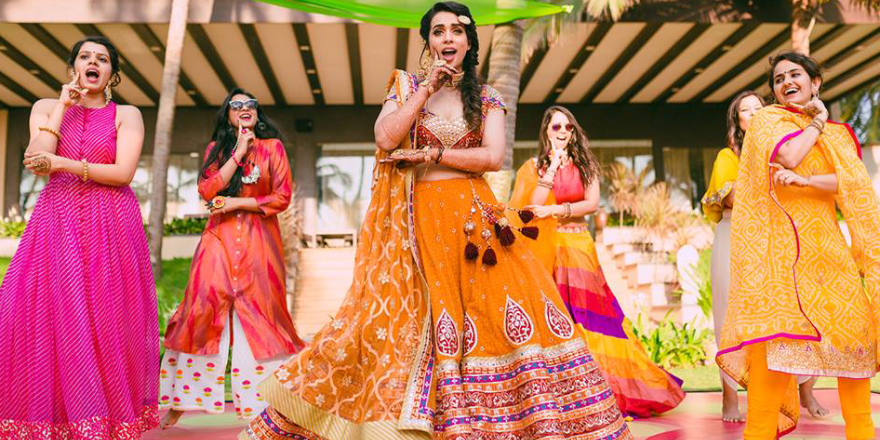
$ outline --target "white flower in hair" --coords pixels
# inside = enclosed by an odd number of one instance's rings
[[[458,18],[461,24],[468,25],[469,25],[472,23],[471,19],[467,16],[463,15],[459,15]]]

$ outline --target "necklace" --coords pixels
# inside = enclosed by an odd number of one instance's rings
[[[242,176],[241,180],[245,184],[254,184],[259,180],[261,173],[259,166],[255,164],[251,160],[247,160],[245,164],[245,171],[249,166],[251,171],[247,174]]]

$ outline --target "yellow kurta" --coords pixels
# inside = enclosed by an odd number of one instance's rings
[[[791,109],[771,105],[759,112],[752,121],[743,146],[732,225],[731,261],[732,275],[728,311],[719,343],[718,365],[743,385],[747,385],[749,367],[744,348],[751,344],[766,342],[768,369],[792,374],[860,378],[873,377],[878,365],[878,327],[880,313],[880,209],[867,172],[859,157],[858,145],[847,125],[829,122],[817,143],[794,171],[804,177],[835,173],[839,181],[837,199],[852,235],[853,248],[849,250],[837,222],[834,196],[809,188],[778,186],[772,183],[770,163],[779,147],[807,127],[811,119]],[[780,432],[791,431],[796,423],[798,401],[793,381],[780,416]],[[860,273],[865,274],[865,290]]]
[[[739,158],[733,150],[729,148],[725,148],[718,153],[714,163],[711,177],[706,193],[701,201],[704,213],[712,223],[717,223],[721,220],[724,209],[724,199],[732,192],[737,177],[739,166]]]

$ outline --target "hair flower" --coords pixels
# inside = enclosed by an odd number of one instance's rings
[[[473,22],[472,21],[468,16],[463,15],[459,15],[458,18],[460,23],[464,25],[469,25]]]

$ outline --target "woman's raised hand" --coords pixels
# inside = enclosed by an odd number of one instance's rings
[[[242,127],[238,129],[238,137],[236,145],[236,148],[234,153],[239,161],[241,161],[247,153],[250,147],[253,143],[255,139],[255,135],[252,129]]]
[[[437,55],[435,54],[433,63],[426,82],[429,93],[432,94],[441,88],[446,83],[452,80],[454,74],[459,73],[456,69],[450,66]]]
[[[59,102],[63,104],[65,108],[67,108],[80,102],[83,95],[87,93],[87,91],[79,86],[78,82],[79,76],[77,72],[69,83],[62,85],[62,89],[59,98]]]

